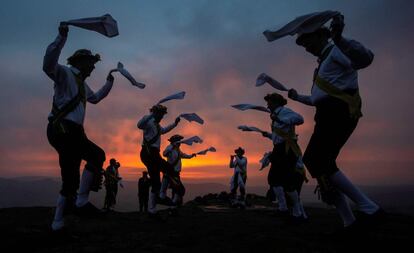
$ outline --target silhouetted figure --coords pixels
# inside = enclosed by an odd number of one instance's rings
[[[116,204],[116,200],[118,189],[118,185],[119,183],[122,188],[124,186],[120,182],[122,179],[119,174],[119,171],[120,163],[118,162],[113,158],[111,159],[110,160],[110,165],[106,168],[105,173],[105,186],[106,192],[104,205],[104,209],[109,210],[111,210]]]
[[[371,200],[350,181],[337,167],[336,159],[340,151],[355,129],[361,115],[361,100],[359,93],[357,74],[357,70],[368,66],[373,61],[373,53],[358,42],[341,37],[344,24],[342,15],[337,15],[331,24],[332,31],[324,27],[320,27],[308,33],[298,35],[296,43],[318,58],[318,66],[314,71],[313,84],[310,96],[300,95],[293,88],[289,92],[289,97],[304,104],[316,107],[314,131],[304,154],[303,160],[312,177],[317,179],[321,192],[322,200],[335,206],[344,223],[345,230],[350,231],[358,227],[358,223],[347,201],[346,196],[356,203],[358,209],[361,213],[361,221],[372,221],[381,216],[383,212],[381,208]],[[333,42],[328,41],[332,35]]]
[[[151,181],[151,185],[150,202],[148,211],[151,215],[156,213],[156,203],[171,205],[173,201],[159,198],[159,194],[161,186],[160,177],[160,172],[163,172],[163,174],[172,177],[174,174],[174,170],[173,166],[161,157],[160,152],[161,135],[167,133],[177,126],[180,121],[179,117],[176,118],[174,123],[164,128],[160,126],[160,122],[167,112],[167,107],[160,104],[156,104],[150,110],[150,114],[145,116],[137,123],[137,127],[143,131],[143,140],[140,155],[141,160],[147,168]],[[173,185],[173,188],[177,187],[178,191],[182,191],[182,185]]]
[[[264,99],[267,103],[267,106],[271,113],[270,117],[272,121],[271,126],[272,132],[271,134],[264,132],[263,136],[270,138],[273,142],[273,149],[270,158],[271,165],[268,176],[268,183],[272,188],[278,201],[278,205],[277,214],[284,216],[288,216],[289,212],[285,196],[285,191],[291,201],[292,205],[292,214],[291,218],[295,221],[300,222],[304,220],[303,207],[299,198],[299,194],[297,190],[297,178],[296,167],[298,160],[301,155],[301,150],[297,143],[297,136],[295,130],[295,126],[303,124],[304,121],[301,115],[286,107],[287,101],[283,96],[277,93],[265,95]]]
[[[62,185],[52,226],[52,230],[61,230],[64,226],[63,218],[64,210],[68,211],[76,202],[75,213],[79,215],[90,216],[99,214],[100,210],[90,203],[88,199],[90,190],[97,191],[101,188],[103,173],[102,167],[105,160],[105,152],[94,143],[87,138],[83,126],[87,102],[95,104],[105,98],[112,88],[114,77],[108,73],[106,84],[96,93],[90,89],[85,80],[91,74],[100,58],[99,54],[93,55],[90,50],[84,49],[77,50],[72,56],[67,59],[69,67],[58,64],[58,60],[62,49],[66,41],[69,28],[62,24],[59,28],[59,34],[53,43],[48,46],[44,57],[43,70],[54,82],[53,108],[48,118],[49,122],[47,129],[48,142],[55,148],[59,156],[59,164],[61,169]],[[80,169],[81,159],[87,162],[80,181]]]
[[[184,137],[180,135],[174,135],[168,139],[170,143],[163,152],[163,157],[167,157],[167,161],[173,166],[174,170],[174,180],[177,180],[182,185],[180,174],[182,167],[181,158],[190,159],[196,156],[194,153],[190,155],[182,152],[180,148],[181,144],[180,142]],[[160,198],[166,198],[166,193],[168,188],[171,183],[171,181],[169,177],[164,176],[162,180],[160,195]],[[183,188],[181,192],[176,192],[173,188],[173,203],[176,205],[181,205],[183,201],[183,197],[185,193],[185,189],[183,185]]]
[[[148,179],[148,174],[145,170],[142,174],[142,177],[139,179],[138,184],[138,189],[139,207],[139,211],[142,212],[146,212],[149,210],[148,209],[149,189],[151,184],[150,181],[149,177]]]
[[[247,179],[247,159],[245,156],[244,158],[245,150],[240,147],[234,151],[236,155],[231,155],[230,160],[229,167],[234,169],[234,173],[231,179],[230,185],[231,197],[232,205],[241,204],[239,205],[245,206],[246,185]],[[238,202],[237,193],[238,188],[240,192],[240,197]]]

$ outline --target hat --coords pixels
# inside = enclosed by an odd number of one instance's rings
[[[279,106],[283,106],[287,104],[287,100],[281,95],[277,93],[270,93],[272,94],[267,94],[264,98],[264,100],[268,102],[272,102],[278,104]]]
[[[298,33],[297,35],[296,44],[302,46],[305,44],[305,40],[307,39],[314,34],[318,34],[318,35],[327,37],[327,38],[331,37],[331,33],[329,29],[326,27],[323,26],[314,31],[309,33]]]
[[[172,136],[167,140],[170,141],[171,143],[175,143],[183,139],[184,137],[180,135],[177,134]]]
[[[101,58],[99,54],[97,54],[93,55],[91,51],[87,49],[80,49],[76,51],[75,52],[75,53],[66,60],[69,62],[67,63],[72,65],[72,63],[80,59],[86,59],[88,58],[93,60],[94,62],[95,63],[101,60]]]
[[[301,34],[310,33],[314,32],[323,26],[328,21],[335,16],[340,15],[340,12],[336,11],[331,11],[327,10],[329,11],[316,12],[300,16],[296,18],[292,21],[275,31],[266,30],[263,33],[267,40],[270,42],[289,35]]]
[[[242,156],[245,152],[245,150],[243,148],[239,147],[235,150],[234,151],[236,154],[241,153]]]
[[[150,109],[150,112],[155,113],[167,114],[167,107],[163,105],[159,104],[155,105]]]

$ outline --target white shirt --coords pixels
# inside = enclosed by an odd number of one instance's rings
[[[49,45],[44,56],[43,67],[44,72],[54,81],[54,93],[53,100],[59,110],[78,94],[78,86],[76,82],[75,74],[79,74],[79,70],[74,67],[69,67],[58,64],[58,60],[62,49],[66,41],[66,37],[58,35],[54,42]],[[95,104],[97,103],[107,96],[113,85],[113,81],[106,81],[105,85],[96,93],[92,91],[88,85],[84,82],[86,98],[88,102]],[[85,116],[85,106],[80,102],[79,105],[72,111],[67,114],[64,119],[70,120],[80,125],[83,125]],[[52,113],[48,115],[51,117]]]
[[[144,146],[144,140],[149,141],[152,139],[158,134],[157,140],[149,146],[154,147],[160,149],[161,139],[161,135],[167,133],[177,126],[177,124],[173,123],[164,128],[160,126],[160,131],[159,135],[158,133],[157,125],[159,125],[160,124],[156,123],[154,118],[152,114],[148,114],[150,115],[145,115],[143,118],[138,121],[137,126],[139,129],[143,130],[143,139],[142,143]]]
[[[341,90],[351,89],[355,90],[358,89],[358,77],[357,72],[352,66],[352,62],[338,47],[334,45],[325,60],[321,64],[318,71],[317,75],[321,78],[327,81],[333,85]],[[329,96],[326,92],[322,91],[314,82],[311,92],[311,100],[314,105],[318,102],[325,98]]]
[[[341,89],[357,89],[358,85],[357,74],[356,70],[364,68],[370,65],[373,61],[374,55],[370,50],[365,48],[362,44],[354,40],[350,40],[345,38],[342,38],[337,45],[335,45],[329,55],[321,65],[318,71],[320,77],[328,81],[335,86]],[[328,96],[326,93],[321,90],[314,84],[311,92],[311,96],[302,95],[298,95],[297,101],[301,102],[308,105],[315,105],[315,103]],[[326,50],[332,44],[328,44],[324,49]]]
[[[245,157],[240,158],[236,155],[233,160],[232,160],[230,164],[230,168],[234,168],[234,173],[247,173],[247,158]]]
[[[267,137],[271,139],[272,139],[274,145],[284,142],[284,139],[276,133],[275,128],[280,129],[285,132],[287,133],[291,130],[295,131],[295,126],[303,124],[304,120],[302,116],[299,114],[288,108],[283,106],[279,106],[279,107],[275,109],[272,115],[276,115],[278,120],[273,120],[271,124],[272,134]]]
[[[180,172],[182,167],[181,158],[189,159],[193,157],[192,155],[187,154],[183,152],[178,148],[173,148],[175,147],[171,144],[167,146],[163,153],[163,156],[167,157],[167,161],[171,164],[172,164],[178,160],[178,161],[174,167],[174,168],[176,172]]]

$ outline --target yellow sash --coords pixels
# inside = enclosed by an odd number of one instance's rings
[[[315,83],[318,87],[329,95],[339,99],[343,101],[348,104],[349,111],[351,118],[355,120],[361,117],[362,117],[361,106],[362,101],[358,90],[357,91],[354,95],[350,95],[336,87],[327,81],[323,79],[319,76],[316,76],[315,81]]]
[[[295,154],[297,157],[302,156],[302,153],[300,148],[295,138],[296,138],[296,135],[294,131],[285,132],[282,130],[278,128],[274,127],[273,130],[274,131],[275,131],[277,135],[283,138],[286,144],[285,145],[285,149],[286,153],[291,149]]]

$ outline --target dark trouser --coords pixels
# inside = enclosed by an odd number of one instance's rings
[[[175,172],[174,170],[173,176],[173,180],[177,182],[179,183],[172,184],[171,187],[173,188],[172,192],[173,196],[176,194],[182,197],[185,195],[186,190],[183,184],[182,183],[180,176],[180,172]],[[170,185],[172,180],[171,179],[169,183]]]
[[[161,187],[160,172],[164,173],[166,175],[172,179],[178,174],[174,171],[174,167],[160,156],[159,149],[154,147],[150,147],[142,146],[141,150],[140,155],[141,160],[147,168],[148,173],[150,177],[151,187],[151,193],[158,193]],[[171,185],[173,190],[175,190],[177,194],[184,195],[185,190],[180,180],[170,180]]]
[[[148,192],[145,194],[140,194],[139,197],[139,208],[140,212],[145,211],[145,213],[148,209],[148,202],[149,198],[148,196]]]
[[[111,184],[106,186],[106,190],[105,201],[104,208],[108,208],[113,207],[116,203],[116,198],[118,190],[118,185],[116,184]]]
[[[297,159],[298,159],[294,152],[290,148],[287,153],[285,147],[285,142],[274,145],[271,157],[270,156],[271,165],[268,176],[268,183],[271,187],[275,187],[282,186],[284,190],[290,192],[295,190],[295,170]]]
[[[233,190],[232,188],[231,193],[235,198],[237,194],[237,189],[239,188],[241,196],[244,197],[246,192],[245,190],[246,180],[247,182],[247,177],[243,177],[242,175],[242,180],[244,184],[244,187],[241,187],[239,184],[239,174],[237,171],[233,177]]]
[[[293,176],[293,184],[294,190],[296,190],[299,195],[300,195],[302,188],[303,184],[305,180],[304,176],[300,173],[299,172],[295,172]]]
[[[316,108],[314,132],[312,135],[303,157],[303,162],[314,179],[323,175],[328,176],[334,174],[339,170],[336,163],[336,159],[340,151],[356,127],[359,120],[350,119],[348,107],[346,103],[338,99],[330,97],[317,104]]]
[[[70,198],[76,197],[77,189],[78,191],[80,180],[80,169],[81,159],[86,161],[85,169],[89,170],[97,175],[101,172],[103,164],[105,160],[105,152],[99,147],[88,139],[84,131],[83,127],[71,121],[63,120],[62,123],[66,129],[65,133],[61,132],[50,123],[48,124],[47,131],[48,142],[55,148],[59,156],[59,163],[61,170],[62,184],[61,195]]]

